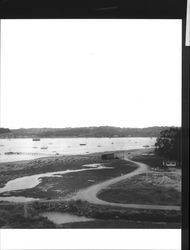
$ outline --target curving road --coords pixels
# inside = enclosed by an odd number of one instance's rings
[[[85,189],[79,191],[76,195],[72,197],[72,199],[77,200],[84,200],[90,203],[94,204],[119,207],[126,208],[146,209],[165,210],[173,210],[178,211],[180,210],[180,206],[165,205],[155,205],[135,204],[127,204],[110,202],[99,199],[97,196],[102,190],[108,188],[109,186],[132,177],[148,171],[149,167],[149,166],[143,163],[136,162],[131,160],[127,157],[127,153],[125,153],[124,156],[124,160],[128,161],[135,163],[138,167],[137,169],[132,172],[126,174],[103,182],[98,184],[93,185]]]

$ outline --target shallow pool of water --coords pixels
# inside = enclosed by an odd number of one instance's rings
[[[54,223],[59,225],[62,224],[78,222],[94,221],[93,220],[95,219],[84,217],[86,216],[79,216],[67,213],[55,212],[43,212],[45,213],[41,213],[40,215],[47,218]]]
[[[0,193],[8,192],[12,191],[29,189],[33,188],[39,184],[42,180],[42,178],[47,177],[63,177],[61,176],[70,173],[80,172],[90,170],[102,169],[106,168],[110,168],[111,167],[106,167],[98,163],[95,167],[94,165],[96,164],[91,164],[93,165],[92,167],[90,163],[88,166],[90,168],[87,168],[71,170],[57,171],[39,174],[28,176],[18,178],[8,181],[3,188],[0,188]]]
[[[5,197],[0,197],[0,201],[15,202],[15,203],[17,202],[21,203],[20,202],[22,203],[34,201],[38,201],[40,199],[27,197],[19,196],[7,196]]]

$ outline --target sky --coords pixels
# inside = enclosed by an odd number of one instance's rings
[[[1,20],[1,92],[0,115],[0,126],[11,128],[53,127],[57,128],[66,127],[100,126],[135,127],[164,126],[181,126],[181,20],[110,20],[84,20],[67,20]]]

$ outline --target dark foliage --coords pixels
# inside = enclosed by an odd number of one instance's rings
[[[160,132],[160,136],[158,137],[156,142],[155,145],[155,151],[158,155],[163,156],[169,159],[176,160],[180,161],[181,155],[181,128],[172,127],[169,129],[167,129]]]

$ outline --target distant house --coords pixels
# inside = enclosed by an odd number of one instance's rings
[[[163,168],[172,167],[177,167],[179,165],[177,161],[173,160],[166,160],[168,161],[164,161],[163,160],[162,165]]]
[[[115,157],[114,153],[109,153],[105,154],[102,154],[101,156],[102,160],[106,160],[115,159]]]

